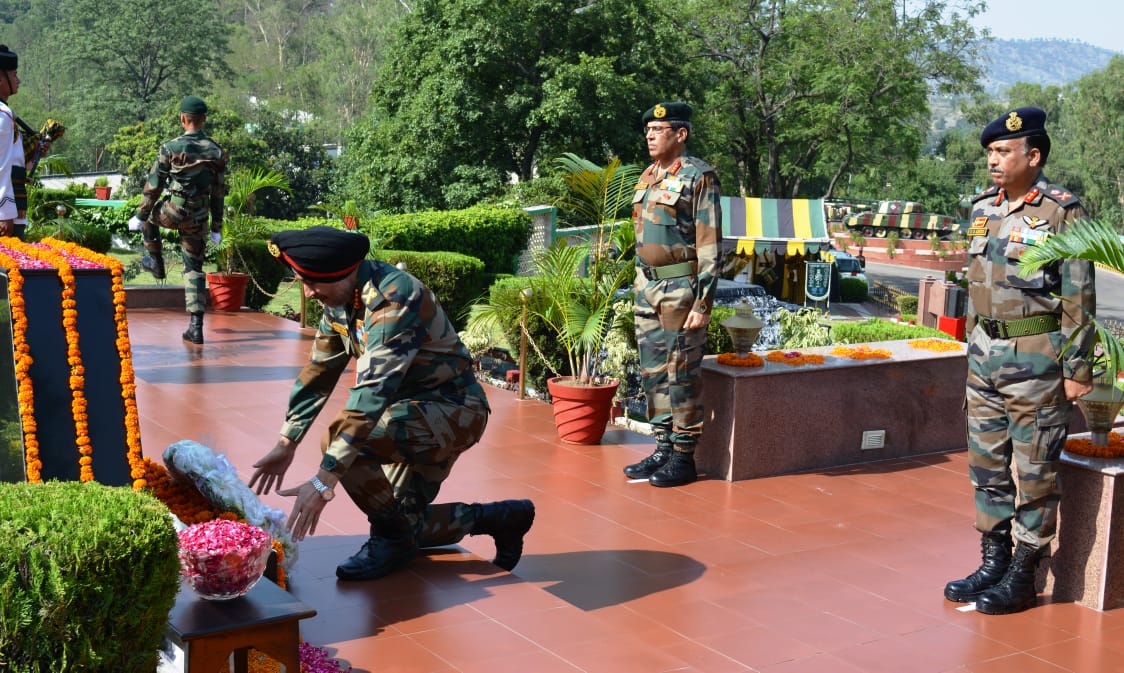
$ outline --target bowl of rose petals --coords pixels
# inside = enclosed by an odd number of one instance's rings
[[[179,532],[179,558],[183,577],[200,597],[210,600],[228,600],[244,595],[260,580],[266,568],[272,546],[269,534],[254,525],[223,519],[214,520],[192,525]]]

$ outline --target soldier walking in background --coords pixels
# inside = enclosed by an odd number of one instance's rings
[[[198,96],[187,96],[180,103],[180,120],[184,134],[162,145],[144,188],[142,200],[129,224],[131,230],[141,230],[147,254],[140,263],[158,279],[164,279],[166,275],[159,226],[179,231],[184,273],[186,310],[191,315],[188,329],[182,335],[184,340],[194,344],[203,344],[203,318],[205,307],[206,280],[203,270],[208,214],[210,218],[210,240],[217,245],[221,241],[222,233],[227,153],[203,132],[208,110],[206,103]]]
[[[1092,375],[1088,358],[1095,331],[1089,327],[1096,305],[1093,264],[1075,258],[1050,264],[1027,278],[1019,276],[1018,261],[1023,251],[1087,214],[1075,195],[1049,182],[1042,172],[1052,145],[1045,129],[1046,113],[1037,107],[1016,108],[986,126],[981,136],[994,186],[975,197],[969,236],[968,370],[966,400],[970,476],[975,490],[976,526],[982,536],[982,565],[968,577],[946,584],[945,597],[954,602],[975,602],[978,611],[988,614],[1011,614],[1036,605],[1035,574],[1037,563],[1055,537],[1061,488],[1058,478],[1058,460],[1066,441],[1075,399],[1090,392]],[[1011,474],[1012,462],[1018,471],[1017,485]]]
[[[697,479],[693,453],[703,429],[703,411],[701,403],[702,365],[707,329],[720,271],[721,217],[719,183],[715,170],[702,161],[685,153],[691,130],[691,108],[683,102],[664,102],[652,107],[642,115],[643,130],[653,163],[644,171],[636,188],[633,213],[636,236],[635,324],[648,417],[656,439],[656,450],[640,462],[623,468],[629,478],[647,478],[652,485],[666,487],[688,484]]]

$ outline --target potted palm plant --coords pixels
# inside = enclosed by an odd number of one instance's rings
[[[252,270],[246,258],[249,246],[255,241],[262,241],[270,235],[271,231],[265,221],[254,217],[253,197],[260,189],[275,188],[291,192],[287,176],[276,171],[255,168],[232,172],[227,181],[227,193],[225,198],[226,214],[224,222],[222,239],[215,247],[218,270],[207,273],[208,290],[212,305],[216,310],[229,311],[238,311],[243,305]]]
[[[98,200],[106,200],[110,199],[112,190],[107,177],[103,175],[95,178],[94,185],[94,189],[95,195]]]
[[[1114,227],[1103,221],[1081,220],[1070,225],[1064,233],[1053,235],[1028,249],[1019,260],[1021,275],[1028,276],[1048,264],[1067,259],[1088,260],[1124,274],[1124,242]],[[1119,338],[1093,315],[1089,327],[1096,331],[1096,352],[1094,358],[1094,390],[1077,402],[1083,411],[1095,441],[1103,444],[1124,399],[1120,380],[1120,366],[1124,359],[1124,347]],[[1090,409],[1105,405],[1113,411],[1100,420],[1101,427],[1097,427]]]
[[[565,351],[568,374],[552,377],[547,383],[553,401],[559,436],[565,441],[588,444],[600,441],[609,418],[611,403],[619,383],[603,375],[604,342],[613,324],[613,304],[621,290],[629,286],[636,272],[632,255],[636,237],[630,220],[626,218],[641,168],[623,164],[616,158],[603,167],[569,153],[557,160],[570,191],[558,204],[560,210],[580,222],[591,222],[588,239],[572,244],[563,237],[534,256],[536,274],[526,279],[529,301],[518,298],[503,302],[477,304],[472,310],[472,321],[487,326],[513,323],[524,310],[544,324],[551,338]]]

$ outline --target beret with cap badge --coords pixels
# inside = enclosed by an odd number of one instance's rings
[[[180,105],[180,111],[184,113],[204,115],[208,114],[208,107],[203,99],[197,96],[192,95],[188,95],[181,100]]]
[[[0,44],[0,71],[13,71],[18,70],[18,55],[6,45]]]
[[[1046,113],[1043,109],[1035,107],[1020,107],[1005,113],[987,125],[981,133],[980,140],[981,145],[986,148],[993,141],[1040,135],[1047,136],[1045,127]]]
[[[370,239],[363,234],[346,232],[329,226],[314,226],[301,230],[287,230],[274,233],[268,246],[270,253],[282,263],[288,266],[304,280],[315,282],[335,282],[348,276],[366,257],[370,249]]]
[[[667,121],[690,122],[692,114],[692,109],[687,103],[676,101],[668,101],[659,103],[648,109],[642,116],[642,125],[646,125],[650,122],[655,121]]]

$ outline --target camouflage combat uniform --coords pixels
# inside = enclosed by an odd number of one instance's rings
[[[675,161],[662,179],[656,179],[654,164],[644,171],[635,190],[633,214],[636,233],[637,272],[634,286],[636,330],[648,418],[659,443],[668,442],[685,451],[692,451],[702,431],[701,367],[706,341],[706,329],[683,330],[689,312],[710,313],[720,272],[721,213],[719,183],[715,170],[699,159],[684,155]]]
[[[190,313],[203,313],[205,306],[205,277],[203,263],[207,237],[207,222],[210,215],[210,232],[222,232],[227,153],[200,130],[186,133],[160,146],[158,158],[151,169],[136,215],[144,222],[142,229],[145,249],[153,253],[161,250],[159,226],[179,231],[182,257],[184,267],[186,309]]]
[[[473,530],[474,509],[462,503],[431,504],[459,455],[477,442],[483,434],[490,409],[482,387],[475,379],[471,357],[431,290],[409,274],[385,263],[367,260],[360,265],[355,305],[344,308],[326,308],[308,363],[294,385],[281,435],[299,442],[324,405],[352,357],[357,358],[356,379],[344,407],[331,423],[322,445],[322,468],[336,474],[349,496],[372,521],[389,512],[403,513],[413,526],[420,547],[454,544]]]
[[[966,391],[970,475],[975,488],[976,528],[983,533],[1006,530],[1012,524],[1015,539],[1037,549],[1045,548],[1055,536],[1057,511],[1061,493],[1056,464],[1064,445],[1073,408],[1063,389],[1063,377],[1088,382],[1092,377],[1086,357],[1094,331],[1086,328],[1069,348],[1065,345],[1096,309],[1093,264],[1074,259],[1051,264],[1025,279],[1018,275],[1018,258],[1029,247],[1049,234],[1063,232],[1067,224],[1087,215],[1075,195],[1040,176],[1021,203],[1010,204],[1004,191],[995,186],[975,197],[969,239],[968,373]],[[1011,474],[1011,461],[1018,471],[1018,490]],[[1013,322],[1035,317],[1040,321]]]

